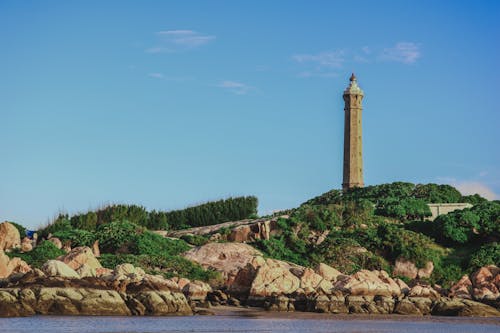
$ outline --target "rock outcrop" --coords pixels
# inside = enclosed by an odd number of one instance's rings
[[[270,238],[271,232],[275,230],[277,226],[277,222],[276,218],[271,220],[259,220],[254,223],[240,226],[234,228],[228,236],[227,240],[231,242],[249,242],[257,240],[262,239],[266,240]]]
[[[290,294],[296,291],[300,287],[301,281],[298,277],[291,273],[290,270],[279,261],[271,259],[264,259],[261,257],[256,257],[251,265],[256,268],[256,273],[251,285],[249,294],[250,296],[267,297],[277,293],[278,295],[285,294]]]
[[[6,278],[12,274],[19,273],[25,273],[30,272],[31,268],[26,262],[19,258],[15,257],[11,259],[0,249],[0,278]]]
[[[257,255],[261,255],[260,252],[249,245],[238,243],[207,243],[209,244],[194,248],[184,253],[183,256],[187,259],[198,263],[205,268],[217,270],[217,271],[221,272],[228,284],[230,284],[240,269],[244,267]]]
[[[60,239],[55,237],[52,237],[48,239],[48,241],[54,244],[58,249],[62,249],[63,247],[63,245]]]
[[[449,296],[464,299],[474,300],[488,303],[500,307],[500,268],[493,265],[482,267],[469,276],[465,275],[456,283],[450,288]]]
[[[434,269],[434,265],[432,261],[428,261],[423,268],[417,268],[415,264],[411,261],[402,258],[398,258],[395,263],[393,271],[393,276],[402,276],[407,277],[411,279],[420,278],[426,278],[430,277]]]
[[[50,315],[183,315],[192,314],[192,310],[186,297],[179,289],[177,284],[173,281],[162,277],[145,274],[141,269],[128,264],[121,265],[109,275],[105,275],[101,278],[92,277],[80,278],[76,272],[63,262],[56,260],[50,260],[43,267],[44,271],[35,270],[24,275],[18,276],[13,275],[8,279],[0,281],[0,316],[25,316],[37,314]],[[202,282],[192,283],[188,281],[188,291],[194,294],[195,286],[207,288]],[[199,297],[207,296],[198,292]]]
[[[20,234],[17,228],[12,224],[8,222],[4,222],[0,224],[0,250],[10,250],[14,248],[17,248],[21,246],[21,241]]]
[[[49,260],[42,266],[41,270],[48,276],[55,276],[59,277],[68,278],[79,279],[80,277],[78,273],[70,267],[63,262],[58,260]]]
[[[384,271],[374,271],[362,270],[350,276],[343,276],[335,283],[334,288],[342,291],[348,294],[353,295],[374,296],[378,295],[383,296],[397,296],[401,295],[401,289],[397,283]]]
[[[28,252],[32,250],[33,248],[32,242],[30,238],[26,237],[24,237],[21,242],[21,251],[24,252]]]
[[[331,282],[335,282],[340,275],[344,275],[341,272],[334,268],[330,266],[323,263],[321,263],[316,267],[315,272],[326,280]]]
[[[85,264],[89,269],[94,270],[102,267],[100,263],[94,255],[92,250],[88,247],[77,247],[72,249],[69,253],[57,258],[66,264],[74,270],[78,270]]]

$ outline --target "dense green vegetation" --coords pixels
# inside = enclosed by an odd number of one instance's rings
[[[333,190],[307,201],[297,208],[287,211],[288,217],[279,219],[277,233],[267,240],[258,240],[253,245],[262,250],[267,256],[307,266],[313,266],[320,262],[329,264],[348,274],[364,269],[381,269],[391,272],[396,259],[411,260],[419,269],[431,260],[435,268],[429,281],[448,287],[463,275],[485,265],[500,263],[500,202],[487,200],[478,195],[463,196],[454,188],[448,185],[396,183],[353,189],[347,192]],[[121,263],[129,262],[151,273],[167,276],[182,276],[205,280],[217,279],[218,275],[182,258],[178,255],[193,246],[205,245],[209,240],[208,236],[186,235],[177,240],[164,238],[149,229],[180,229],[192,226],[202,226],[247,218],[256,214],[257,202],[256,197],[242,197],[213,202],[172,212],[146,211],[142,206],[128,205],[112,205],[93,212],[71,216],[61,214],[49,225],[38,232],[42,239],[50,234],[74,246],[91,246],[97,239],[100,244],[103,266],[111,268]],[[63,253],[51,243],[43,241],[33,252],[8,254],[18,256],[36,266]],[[473,207],[441,216],[432,222],[424,220],[431,214],[427,203],[453,203],[458,202],[473,203]],[[217,230],[223,239],[232,231],[228,228]]]
[[[112,254],[103,254],[99,259],[103,266],[109,268],[114,269],[117,265],[125,263],[130,263],[136,266],[144,269],[146,273],[153,274],[160,274],[167,278],[178,276],[205,281],[215,282],[216,280],[220,279],[220,274],[211,270],[204,270],[201,266],[186,259],[180,256],[160,255],[148,255]]]
[[[252,196],[248,196],[246,197],[232,198],[211,202],[181,210],[172,211],[167,213],[167,220],[170,226],[174,229],[179,229],[189,227],[206,226],[229,221],[233,221],[245,219],[254,216],[256,216],[257,212],[258,201],[256,197]]]
[[[166,277],[178,276],[207,281],[216,280],[219,276],[216,272],[208,271],[178,255],[188,250],[191,246],[183,240],[169,239],[150,231],[144,227],[128,221],[116,221],[99,225],[94,232],[72,228],[71,223],[66,217],[62,217],[49,227],[54,237],[58,237],[63,243],[70,243],[72,247],[81,246],[90,246],[98,239],[101,252],[100,262],[104,267],[113,268],[118,264],[131,263],[142,268],[149,273],[162,275]],[[13,256],[18,256],[37,267],[47,260],[62,255],[64,251],[57,249],[51,242],[43,241],[33,251],[26,253],[12,253]]]
[[[463,196],[453,186],[432,184],[416,184],[401,182],[353,189],[345,193],[340,190],[333,190],[307,201],[298,208],[292,211],[288,219],[279,221],[281,233],[268,240],[259,240],[254,244],[267,255],[274,258],[290,261],[301,265],[312,266],[320,262],[325,262],[346,273],[352,273],[360,269],[383,269],[390,272],[396,259],[401,258],[413,261],[417,267],[423,267],[428,260],[433,262],[435,268],[430,280],[447,287],[462,276],[484,265],[500,263],[500,208],[499,202],[491,202],[477,195]],[[473,208],[457,211],[441,216],[433,222],[423,221],[431,213],[426,203],[455,203],[468,202],[474,204]]]
[[[6,254],[11,258],[15,257],[19,257],[33,267],[39,268],[48,260],[54,259],[66,253],[58,248],[51,242],[47,241],[43,241],[31,251],[26,253],[23,253],[18,251],[14,251]]]
[[[154,211],[148,212],[144,207],[136,205],[124,205],[120,204],[110,205],[97,210],[71,216],[67,214],[61,214],[43,229],[39,231],[43,237],[61,231],[69,231],[74,229],[83,230],[94,232],[98,230],[100,226],[106,224],[116,221],[126,221],[150,229],[157,230],[180,229],[198,226],[206,226],[224,222],[244,219],[252,217],[256,215],[258,202],[257,198],[253,196],[231,198],[210,202],[180,210],[176,210],[168,212]]]

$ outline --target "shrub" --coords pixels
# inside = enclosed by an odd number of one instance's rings
[[[288,261],[296,264],[301,265],[307,266],[309,263],[306,256],[304,255],[306,251],[302,247],[298,252],[297,249],[300,245],[297,247],[295,243],[290,245],[295,245],[295,251],[286,244],[284,237],[273,237],[268,240],[258,240],[253,244],[256,248],[260,249],[263,253],[269,257],[280,260]]]
[[[246,197],[230,198],[222,200],[211,202],[181,210],[177,210],[166,213],[168,222],[172,229],[176,229],[189,227],[204,226],[230,221],[246,219],[257,214],[258,199],[253,196],[248,196]]]
[[[490,243],[482,246],[479,250],[472,254],[469,263],[469,269],[473,271],[478,269],[481,267],[489,265],[499,265],[500,261],[500,243],[494,242],[495,243]]]
[[[55,232],[52,236],[59,238],[64,244],[64,241],[70,241],[72,247],[83,246],[87,246],[91,247],[97,238],[96,234],[89,231],[77,229],[73,229],[69,230],[64,230]]]
[[[107,224],[103,224],[98,227],[97,234],[100,246],[100,250],[105,253],[116,253],[114,252],[130,253],[135,241],[136,241],[137,234],[142,234],[145,230],[144,228],[135,224],[125,221],[117,221]]]
[[[180,237],[180,239],[192,245],[197,246],[201,246],[207,244],[209,241],[210,240],[206,237],[199,235],[188,234]]]
[[[10,253],[7,253],[9,257],[19,257],[26,262],[31,266],[35,268],[39,268],[48,260],[54,259],[66,253],[63,250],[59,249],[51,242],[47,241],[43,241],[30,252],[22,253],[18,251],[14,251]]]
[[[52,222],[42,229],[38,231],[38,236],[41,238],[48,238],[49,235],[59,231],[67,231],[72,229],[72,227],[69,219],[67,214],[59,214],[57,218]]]
[[[175,255],[186,251],[190,249],[186,242],[182,240],[169,239],[162,236],[149,231],[145,231],[145,232],[137,234],[133,239],[133,243],[130,247],[131,252],[138,255]]]
[[[440,285],[445,288],[449,288],[455,283],[463,276],[465,272],[461,268],[459,265],[447,263],[448,264],[440,264],[436,264],[431,277],[431,282],[436,283]]]
[[[72,226],[77,229],[80,229],[90,231],[95,231],[96,228],[98,224],[98,217],[96,213],[94,212],[87,212],[89,213],[76,215],[71,217],[70,221]]]
[[[149,255],[129,255],[122,254],[118,255],[110,254],[102,254],[99,259],[102,265],[107,268],[114,269],[117,265],[125,263],[130,263],[135,266],[143,268],[148,274],[160,274],[167,278],[170,278],[176,276],[181,277],[185,277],[192,280],[212,281],[220,279],[220,274],[217,272],[203,269],[200,265],[192,262],[180,256],[158,255],[151,256]]]
[[[417,184],[413,192],[413,195],[415,198],[424,200],[427,203],[456,203],[461,202],[462,196],[458,190],[453,187],[449,185],[427,184]]]
[[[382,245],[389,259],[394,260],[401,257],[414,262],[417,267],[424,267],[427,261],[438,262],[444,254],[443,251],[436,247],[435,243],[425,235],[404,229],[399,226],[391,224],[383,224],[378,227],[378,235],[382,241]]]
[[[482,243],[500,240],[500,204],[493,202],[484,202],[471,208],[454,211],[446,215],[441,215],[433,222],[436,230],[436,234],[441,235],[444,241],[448,241],[454,243],[463,244],[475,241]]]

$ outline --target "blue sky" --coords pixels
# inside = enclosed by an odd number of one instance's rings
[[[397,181],[451,183],[467,193],[478,192],[495,199],[500,192],[499,114],[500,3],[496,1],[81,1],[1,1],[0,12],[0,220],[12,220],[31,227],[42,225],[60,211],[72,213],[92,209],[108,203],[136,203],[151,209],[168,210],[229,196],[256,195],[260,201],[260,214],[291,207],[342,184],[343,109],[342,93],[353,70],[365,94],[363,117],[365,180],[366,185]]]

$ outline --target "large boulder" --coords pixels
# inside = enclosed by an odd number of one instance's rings
[[[335,282],[336,281],[338,276],[342,275],[342,273],[336,269],[330,266],[323,263],[321,263],[316,267],[315,272],[326,280],[333,282]]]
[[[442,316],[467,316],[490,317],[500,317],[500,311],[492,307],[485,304],[469,300],[461,299],[455,298],[457,299],[444,299],[436,303],[432,309],[432,314]]]
[[[5,278],[15,273],[26,273],[31,271],[31,267],[27,263],[21,259],[17,257],[10,259],[0,248],[0,278]]]
[[[73,288],[41,288],[38,293],[38,297],[36,305],[36,312],[41,314],[50,315],[130,315],[130,311],[122,298],[115,290],[105,290],[82,288]]]
[[[471,277],[472,287],[473,285],[472,292],[473,298],[477,300],[496,300],[500,298],[500,268],[493,265],[482,267],[472,274]]]
[[[464,275],[461,279],[450,288],[449,295],[451,297],[455,297],[468,299],[472,299],[472,283],[468,275]]]
[[[409,290],[408,295],[410,297],[416,297],[427,298],[431,299],[436,300],[440,298],[440,294],[434,289],[430,286],[430,285],[417,283]]]
[[[361,270],[350,276],[340,276],[337,282],[335,283],[334,288],[351,295],[370,296],[380,295],[381,296],[397,296],[401,295],[401,290],[398,284],[384,271],[376,271]]]
[[[101,268],[102,267],[98,260],[95,257],[92,251],[89,247],[77,247],[72,249],[69,253],[58,258],[58,259],[66,264],[74,270],[78,270],[81,266],[86,265],[88,268],[93,269]]]
[[[32,242],[30,238],[26,237],[24,237],[21,242],[21,251],[24,252],[28,252],[32,250],[33,248]]]
[[[51,237],[47,240],[50,242],[54,244],[58,249],[62,249],[63,245],[60,239],[56,237]]]
[[[0,224],[0,250],[9,250],[13,248],[21,247],[21,241],[20,234],[17,228],[12,224],[8,222],[4,222]]]
[[[276,225],[277,225],[275,220],[268,220],[264,221],[258,221],[252,224],[244,225],[234,228],[228,236],[228,241],[233,242],[249,242],[254,241],[258,239],[262,239],[266,240],[269,239],[272,230],[276,229]]]
[[[261,255],[260,252],[249,245],[240,243],[209,243],[202,246],[194,248],[184,253],[183,256],[187,259],[195,262],[208,269],[214,269],[222,273],[223,276],[230,284],[240,269],[244,267],[257,255]]]
[[[456,283],[450,288],[449,297],[457,297],[465,299],[471,299],[479,301],[496,301],[500,300],[500,268],[493,265],[482,267],[469,276],[465,275]]]
[[[407,277],[411,279],[420,278],[426,278],[430,277],[434,269],[434,265],[432,261],[428,261],[423,268],[417,268],[415,264],[411,261],[407,260],[403,258],[398,258],[395,263],[393,271],[393,276],[402,276]]]
[[[0,278],[4,278],[9,276],[10,274],[9,270],[8,269],[9,258],[4,252],[1,248],[0,250]]]
[[[131,264],[128,263],[117,265],[113,273],[113,279],[116,280],[128,280],[136,282],[140,282],[144,279],[145,273],[143,269],[139,267],[136,267]]]
[[[328,280],[324,278],[320,275],[316,273],[310,268],[306,268],[301,270],[292,269],[291,272],[296,274],[295,275],[300,278],[300,286],[306,293],[311,292],[320,291],[325,294],[331,293],[330,292],[334,285]]]
[[[78,273],[70,267],[63,262],[58,260],[48,260],[42,267],[42,271],[48,276],[56,276],[60,277],[69,278],[79,279],[80,277]]]
[[[201,281],[195,280],[196,281],[192,281],[184,286],[182,290],[184,294],[189,300],[199,301],[203,301],[206,299],[208,292],[212,292],[212,288],[206,283]]]
[[[300,279],[289,271],[289,267],[284,263],[277,260],[269,259],[265,259],[258,257],[255,259],[258,260],[257,267],[256,273],[250,288],[250,296],[266,297],[274,294],[281,295],[294,293],[300,286]]]
[[[133,314],[151,315],[158,316],[171,314],[180,315],[187,315],[192,314],[192,310],[183,294],[179,292],[163,291],[143,291],[130,297],[131,301],[128,303],[131,308]]]

